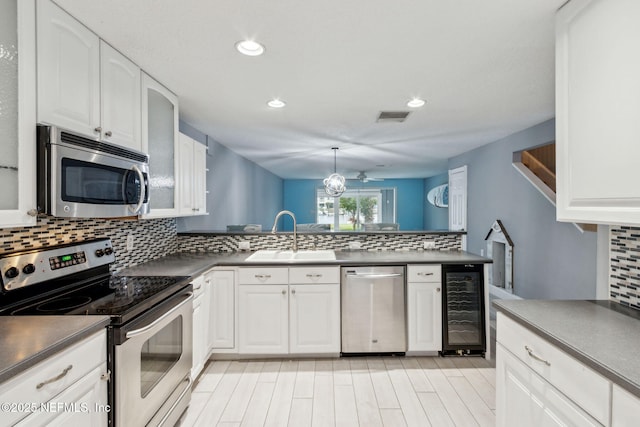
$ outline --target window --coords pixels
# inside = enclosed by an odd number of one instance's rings
[[[328,197],[323,188],[318,188],[317,193],[317,217],[316,222],[320,224],[331,224],[334,231],[358,231],[397,230],[395,207],[395,188],[373,188],[349,189],[340,197]]]

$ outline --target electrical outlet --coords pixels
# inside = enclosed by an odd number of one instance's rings
[[[424,241],[423,244],[423,248],[426,250],[431,250],[435,249],[435,242],[431,241]]]
[[[126,241],[126,250],[128,251],[132,251],[134,248],[134,237],[132,233],[128,234]]]
[[[250,250],[250,241],[240,241],[239,244],[239,249],[242,250]]]

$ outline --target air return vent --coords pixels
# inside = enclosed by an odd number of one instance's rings
[[[381,111],[377,119],[377,122],[381,123],[394,122],[399,123],[404,122],[410,113],[411,112],[405,111]]]

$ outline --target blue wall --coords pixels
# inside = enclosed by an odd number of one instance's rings
[[[396,188],[396,220],[400,225],[400,230],[423,230],[424,224],[425,190],[423,178],[416,179],[387,179],[382,182],[371,182],[365,183],[347,182],[348,189],[365,188]],[[293,211],[299,223],[316,223],[316,190],[322,187],[322,180],[304,180],[284,180],[283,189],[283,208]],[[283,230],[292,230],[292,223],[286,219]]]
[[[207,210],[210,215],[181,218],[177,221],[178,231],[225,231],[227,225],[240,224],[261,224],[264,230],[270,229],[276,213],[282,209],[283,199],[283,180],[272,173],[230,150],[221,144],[214,141],[185,122],[180,121],[180,131],[200,142],[208,146],[207,163],[208,172],[207,177]]]
[[[556,222],[556,210],[512,165],[513,152],[555,141],[555,120],[550,120],[448,160],[450,169],[464,165],[468,165],[468,235],[468,251],[477,253],[486,248],[485,236],[496,219],[501,220],[514,243],[514,292],[519,296],[530,299],[591,299],[596,297],[596,252],[597,234],[592,232],[581,233],[573,224]]]
[[[448,208],[440,208],[436,207],[427,201],[427,193],[433,188],[443,184],[448,184],[448,173],[441,174],[432,177],[424,179],[425,197],[424,230],[448,230]]]

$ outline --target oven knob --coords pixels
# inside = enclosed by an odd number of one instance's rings
[[[104,255],[104,251],[102,249],[98,249],[95,251],[95,255],[98,257],[102,257]]]
[[[34,273],[36,269],[34,265],[35,264],[28,264],[24,266],[22,270],[25,274],[30,274]]]
[[[18,276],[19,274],[19,270],[15,267],[11,267],[5,271],[5,276],[10,279],[12,279]]]
[[[113,249],[110,247],[108,247],[104,249],[104,254],[107,255],[111,255],[113,253]]]

